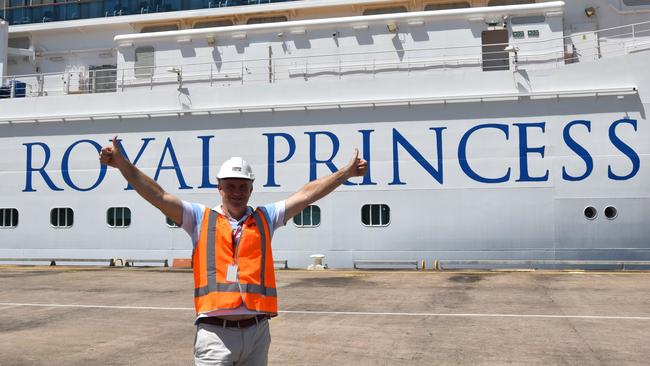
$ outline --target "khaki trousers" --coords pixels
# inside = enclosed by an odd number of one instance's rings
[[[268,365],[268,353],[271,340],[268,319],[263,319],[258,324],[247,328],[224,327],[210,324],[199,323],[197,327],[194,350],[195,366],[225,365],[234,366],[249,366]]]

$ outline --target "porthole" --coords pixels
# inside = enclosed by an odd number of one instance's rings
[[[597,212],[596,208],[592,206],[589,206],[584,209],[584,215],[586,219],[590,220],[594,220],[597,216]]]
[[[125,228],[130,226],[131,220],[131,210],[126,207],[112,207],[107,210],[107,223],[109,227],[118,228]]]
[[[363,225],[368,226],[388,226],[390,222],[390,209],[388,205],[384,204],[367,204],[362,206],[361,213],[361,218]]]
[[[295,226],[304,228],[309,227],[316,227],[320,225],[321,219],[321,211],[319,206],[313,205],[309,205],[299,213],[293,217],[293,221]]]
[[[18,216],[19,218],[18,210],[14,208],[0,208],[0,228],[16,228],[18,224]]]
[[[50,215],[50,222],[53,227],[58,228],[69,228],[73,226],[74,220],[74,213],[72,208],[61,207],[59,208],[52,208]]]
[[[612,220],[616,218],[618,213],[617,209],[613,206],[607,206],[604,210],[604,214],[606,218]]]

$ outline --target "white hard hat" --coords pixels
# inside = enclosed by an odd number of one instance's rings
[[[237,178],[243,179],[254,180],[254,175],[251,167],[249,163],[244,160],[240,157],[232,157],[222,164],[217,176],[218,179]]]

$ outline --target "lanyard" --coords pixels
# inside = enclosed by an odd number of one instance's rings
[[[233,249],[234,247],[235,249],[239,242],[239,239],[241,239],[241,234],[243,230],[244,223],[243,222],[240,224],[238,224],[237,228],[233,231],[232,235]]]

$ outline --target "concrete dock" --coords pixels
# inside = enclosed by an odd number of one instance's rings
[[[281,314],[271,321],[272,342],[270,356],[270,365],[648,365],[650,360],[650,272],[497,272],[359,271],[320,271],[276,270]],[[154,268],[42,267],[4,266],[0,268],[0,365],[191,365],[194,339],[193,283],[191,271]]]

